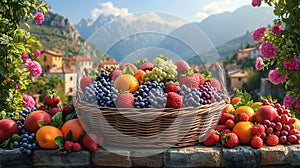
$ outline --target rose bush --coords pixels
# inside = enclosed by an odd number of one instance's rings
[[[47,12],[46,3],[38,0],[26,0],[20,1],[2,0],[0,3],[0,76],[0,103],[0,119],[5,117],[9,113],[16,111],[21,111],[25,106],[31,108],[34,106],[34,102],[31,96],[22,93],[31,82],[31,76],[38,76],[42,73],[40,64],[32,59],[39,57],[40,53],[41,44],[33,37],[29,34],[30,26],[26,23],[31,17],[31,21],[35,21],[36,24],[41,24],[44,20],[44,13]]]
[[[274,15],[278,17],[274,21],[274,26],[271,28],[262,27],[258,28],[254,31],[252,35],[253,39],[257,42],[261,42],[260,48],[261,56],[263,57],[258,57],[255,65],[257,70],[268,69],[272,66],[277,68],[269,70],[269,78],[270,82],[276,85],[283,83],[287,92],[283,102],[286,107],[290,108],[291,112],[298,117],[300,116],[300,104],[299,106],[300,98],[300,42],[300,1],[272,0],[252,0],[252,6],[257,7],[261,6],[262,2],[269,5],[274,7]]]

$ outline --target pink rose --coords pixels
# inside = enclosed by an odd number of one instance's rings
[[[261,57],[257,57],[255,66],[257,70],[262,70],[262,66],[264,63],[263,64],[263,59]]]
[[[33,61],[30,59],[28,59],[25,64],[27,68],[30,72],[30,75],[33,76],[40,76],[42,72],[42,69],[39,63],[35,61]]]
[[[291,71],[295,70],[299,70],[300,66],[300,60],[295,57],[294,57],[291,62],[289,62],[286,60],[284,60],[283,64],[285,68],[286,69]]]
[[[278,72],[278,68],[274,69],[276,70],[270,70],[268,75],[269,79],[272,83],[276,85],[282,83],[284,83],[286,80],[288,76],[286,75],[288,74],[279,74]]]
[[[272,32],[277,35],[279,35],[281,33],[282,29],[283,28],[279,25],[275,25],[272,29]]]
[[[15,90],[20,90],[20,87],[17,83],[15,87],[17,89]]]
[[[291,108],[294,102],[294,98],[293,100],[292,96],[286,96],[283,101],[284,106],[287,108]]]
[[[276,46],[272,46],[274,45],[270,42],[263,42],[260,47],[260,51],[262,56],[269,59],[274,58],[278,51],[278,50]]]
[[[265,27],[263,27],[255,29],[253,33],[252,32],[252,36],[253,40],[257,42],[261,40],[265,33],[266,29]]]
[[[252,6],[255,7],[259,7],[261,4],[261,0],[252,0]]]
[[[23,51],[22,56],[23,63],[25,63],[29,57],[28,54],[29,53],[24,52]]]
[[[300,107],[300,101],[298,100],[294,100],[294,108],[299,109]]]
[[[30,96],[26,94],[23,94],[23,103],[24,107],[31,109],[35,106],[35,102],[33,98]]]
[[[44,20],[44,14],[41,12],[37,12],[35,17],[34,20],[36,23],[37,24],[42,24]]]
[[[35,58],[38,58],[41,54],[40,50],[35,50],[34,55]]]
[[[11,81],[11,78],[6,78],[6,81],[9,82]]]

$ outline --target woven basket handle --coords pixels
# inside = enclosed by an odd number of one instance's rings
[[[216,69],[219,75],[219,79],[221,80],[219,80],[221,85],[221,89],[226,96],[226,100],[224,100],[228,103],[230,100],[226,87],[225,76],[225,72],[218,62],[211,64],[208,70],[211,72],[215,69]]]

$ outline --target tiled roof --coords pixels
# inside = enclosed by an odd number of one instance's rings
[[[86,56],[74,56],[66,60],[69,62],[82,61],[92,61],[92,59],[90,57]]]
[[[232,78],[245,77],[246,76],[246,72],[243,70],[236,70],[228,72],[229,77]]]
[[[61,56],[62,58],[63,54],[56,50],[57,51],[49,50],[45,50],[43,51],[42,52],[42,53],[46,53],[56,56]]]
[[[74,71],[74,70],[65,66],[61,67],[53,67],[49,69],[47,73],[50,74],[60,74],[73,73]]]

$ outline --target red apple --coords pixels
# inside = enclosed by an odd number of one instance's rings
[[[19,134],[19,130],[17,125],[13,120],[7,119],[4,119],[0,120],[0,144],[2,144],[2,142],[11,137],[15,134]]]
[[[24,129],[27,131],[31,133],[35,133],[40,127],[38,124],[38,122],[43,121],[48,125],[49,124],[51,120],[51,116],[46,112],[41,110],[36,110],[38,111],[31,112],[26,118],[24,122]]]
[[[266,106],[261,106],[261,107],[257,109],[254,115],[254,121],[259,123],[263,123],[266,119],[272,122],[273,121],[274,121],[277,115],[277,110],[273,107],[269,105],[264,105]]]

